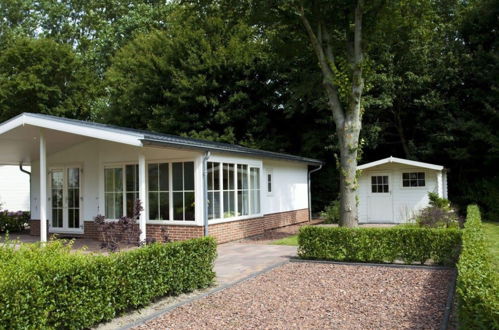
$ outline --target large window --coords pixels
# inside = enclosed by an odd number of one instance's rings
[[[423,172],[410,172],[408,173],[403,173],[402,176],[402,181],[403,187],[424,187],[425,185],[425,173]]]
[[[116,219],[120,218],[123,214],[123,171],[122,166],[118,168],[107,168],[104,170],[105,190],[105,217],[108,219]]]
[[[178,162],[176,163],[172,163],[172,176],[173,216],[173,220],[194,221],[195,219],[194,190],[194,162]]]
[[[246,164],[220,163],[216,162],[208,162],[207,166],[208,172],[208,216],[209,220],[233,218],[242,216],[242,217],[260,213],[260,169]]]
[[[156,163],[154,164],[149,164],[148,167],[149,209],[149,220],[170,220],[170,211],[169,176],[169,163]]]

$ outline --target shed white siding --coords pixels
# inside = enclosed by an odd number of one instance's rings
[[[439,189],[437,177],[442,171],[393,163],[388,163],[363,170],[359,180],[359,223],[404,223],[410,220],[418,211],[427,206],[429,202],[428,193],[433,192],[437,193],[440,191],[439,195],[444,197],[446,193],[446,175],[443,176],[443,187]],[[389,176],[389,194],[382,194],[386,199],[380,199],[380,194],[372,193],[371,188],[371,176]],[[402,180],[402,174],[409,172],[425,172],[425,187],[403,187]]]
[[[5,210],[16,211],[29,211],[30,207],[29,202],[29,197],[30,189],[29,184],[30,180],[28,174],[21,172],[18,166],[0,166],[0,208]],[[29,171],[31,167],[25,167],[25,169]]]

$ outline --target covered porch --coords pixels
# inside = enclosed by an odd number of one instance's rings
[[[34,114],[23,114],[0,125],[0,165],[31,166],[30,182],[31,228],[31,237],[22,234],[22,241],[47,241],[51,233],[69,237],[78,237],[74,244],[98,247],[99,242],[91,243],[89,239],[98,239],[93,220],[96,215],[104,215],[107,221],[115,221],[121,217],[130,215],[135,200],[140,200],[144,209],[139,216],[140,241],[145,241],[147,237],[157,235],[157,224],[170,224],[175,217],[177,226],[203,226],[196,214],[202,214],[202,151],[182,150],[160,146],[145,146],[143,142],[144,134],[140,132],[127,132],[105,125],[83,122],[77,125],[70,120],[55,117],[50,119]],[[167,167],[168,177],[156,176],[157,187],[147,182],[160,167]],[[185,181],[192,182],[192,186],[186,187]]]

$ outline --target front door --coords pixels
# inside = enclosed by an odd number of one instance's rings
[[[59,233],[82,233],[83,229],[80,225],[82,224],[80,217],[81,199],[81,172],[79,167],[63,167],[51,169],[50,182],[50,187],[49,202],[51,214],[49,224],[50,232]]]
[[[368,199],[368,222],[375,223],[393,223],[393,209],[391,180],[389,173],[374,173],[370,175],[370,189]]]

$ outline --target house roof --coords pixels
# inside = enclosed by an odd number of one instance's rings
[[[229,153],[234,153],[243,155],[300,162],[316,165],[323,164],[320,160],[287,154],[261,150],[230,144],[191,138],[128,128],[88,121],[64,118],[50,115],[30,113],[23,113],[0,124],[0,135],[20,126],[30,125],[105,140],[136,146],[144,146],[151,145],[180,148]]]
[[[399,158],[394,157],[390,156],[390,157],[376,161],[364,164],[357,167],[358,170],[362,170],[370,168],[389,163],[396,163],[406,165],[423,168],[435,170],[439,170],[440,171],[444,169],[444,167],[440,165],[438,165],[427,163]]]

